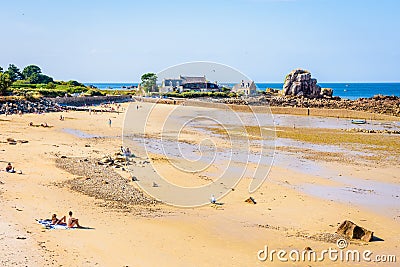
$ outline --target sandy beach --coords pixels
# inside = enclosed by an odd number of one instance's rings
[[[21,174],[0,171],[0,265],[5,266],[345,266],[396,266],[396,263],[324,261],[320,262],[281,262],[276,259],[263,262],[257,258],[257,253],[267,245],[269,249],[302,250],[308,247],[315,251],[338,247],[332,237],[341,221],[349,220],[372,231],[379,240],[367,243],[349,240],[348,249],[371,250],[374,255],[400,255],[398,239],[400,234],[400,171],[398,150],[388,151],[385,146],[400,145],[400,135],[384,136],[380,134],[348,133],[342,129],[350,126],[347,119],[285,115],[275,115],[278,132],[275,142],[274,162],[267,179],[257,191],[250,195],[247,188],[253,178],[246,174],[233,191],[218,201],[223,205],[209,204],[195,208],[180,208],[158,202],[142,192],[132,175],[139,180],[153,171],[145,160],[152,161],[176,183],[183,186],[203,185],[215,180],[218,166],[212,165],[206,175],[189,174],[182,177],[158,151],[151,151],[152,157],[148,159],[139,154],[129,173],[127,169],[107,167],[114,178],[94,174],[92,178],[85,174],[84,169],[102,172],[106,166],[96,164],[105,155],[114,155],[121,146],[125,114],[70,111],[71,112],[0,116],[0,166],[3,171],[9,161]],[[50,218],[53,213],[63,217],[71,210],[86,229],[49,230],[42,227],[36,220]],[[184,132],[182,143],[191,145],[214,132],[216,147],[223,150],[226,144],[214,129],[205,128]],[[307,138],[292,131],[303,129],[320,131],[353,141],[341,144]],[[174,105],[160,105],[152,115],[153,122],[147,130],[149,141],[160,136],[156,121],[172,111]],[[206,107],[183,107],[187,117],[215,111]],[[140,109],[133,103],[138,121],[145,119],[147,109],[151,107],[152,103],[140,103]],[[369,122],[369,127],[400,127],[395,120]],[[133,199],[120,199],[112,193],[122,190],[138,196]],[[82,169],[81,174],[74,174],[62,164],[71,164]],[[36,124],[46,123],[52,127],[30,127],[29,122]],[[95,196],[102,189],[111,191],[110,195]],[[91,196],[84,187],[90,183],[93,179]],[[258,204],[244,202],[251,196]],[[9,144],[7,138],[15,138],[16,144]],[[132,143],[131,149],[135,154],[139,149]],[[116,178],[119,182],[117,188],[111,187]],[[129,102],[121,105],[127,111]],[[253,168],[255,163],[249,162],[249,169]],[[294,120],[298,128],[292,130]],[[64,121],[59,120],[61,114],[65,117]],[[375,139],[383,141],[378,146]],[[109,118],[113,122],[109,128]]]

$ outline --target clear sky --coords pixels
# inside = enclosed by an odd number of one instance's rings
[[[1,29],[0,48],[0,65],[5,69],[11,62],[22,68],[29,64],[36,64],[41,67],[43,72],[59,80],[73,79],[84,82],[128,82],[139,81],[141,74],[148,72],[157,72],[169,66],[190,61],[212,61],[229,65],[241,71],[258,82],[282,82],[286,74],[295,68],[307,68],[319,82],[400,82],[400,1],[394,0],[250,0],[152,1],[148,0],[136,1],[109,0],[85,1],[15,0],[1,1],[0,10]]]

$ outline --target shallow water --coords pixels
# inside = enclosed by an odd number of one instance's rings
[[[73,135],[80,138],[96,138],[101,137],[100,135],[90,134],[76,129],[68,128],[63,128],[62,131],[69,134]]]
[[[381,121],[373,120],[367,120],[367,124],[360,124],[356,125],[351,123],[351,119],[338,118],[327,118],[311,116],[305,116],[285,115],[275,114],[274,117],[274,121],[276,126],[282,126],[293,127],[293,125],[300,128],[316,128],[339,129],[349,129],[356,128],[376,130],[400,130],[400,122]]]
[[[331,170],[316,161],[304,159],[297,153],[290,153],[274,151],[274,146],[284,146],[302,149],[309,149],[319,152],[336,152],[354,155],[371,155],[367,153],[350,150],[339,146],[314,144],[279,138],[274,140],[268,140],[261,144],[256,140],[251,141],[253,145],[264,148],[262,155],[265,164],[270,164],[296,172],[318,177],[332,181],[338,182],[341,186],[333,186],[308,183],[297,185],[285,185],[304,193],[324,199],[352,204],[373,210],[387,216],[395,216],[399,213],[400,201],[400,185],[368,180],[362,177],[348,176],[340,176],[338,170]],[[214,148],[212,143],[191,144],[174,139],[174,132],[169,132],[163,140],[148,138],[144,140],[137,136],[124,136],[124,142],[128,139],[134,149],[138,144],[145,144],[148,152],[156,154],[167,155],[172,158],[188,161],[201,161],[206,168],[210,163],[223,171],[229,161],[236,161],[237,166],[260,162],[260,154],[252,152],[245,143],[237,145],[232,149]],[[336,129],[355,128],[348,119],[325,118],[284,115],[275,115],[274,122],[281,126],[292,126],[294,121],[297,127],[332,128]],[[199,119],[188,125],[192,130],[194,129],[212,138],[219,135],[212,132],[209,126],[218,126],[216,122],[207,118],[209,111],[196,111],[195,117]],[[213,117],[224,125],[239,126],[245,121],[247,125],[256,125],[257,121],[247,114],[241,115],[240,119],[227,116],[225,111],[213,110]],[[386,129],[400,129],[400,122],[390,122],[372,121],[365,125],[356,126],[379,130]],[[90,134],[74,129],[66,128],[62,131],[81,138],[94,138],[102,135]],[[172,114],[169,118],[172,124],[176,123],[180,125],[193,117],[186,114]],[[262,126],[270,127],[271,120],[267,120]],[[245,175],[252,175],[249,171]]]
[[[329,169],[315,161],[299,158],[299,154],[293,154],[282,152],[277,152],[273,154],[269,151],[262,155],[270,158],[271,164],[273,155],[273,165],[295,172],[317,177],[328,180],[338,182],[341,186],[333,186],[310,183],[304,183],[296,186],[284,184],[303,193],[324,199],[329,200],[352,204],[364,207],[385,215],[394,216],[398,213],[400,205],[400,185],[370,180],[367,180],[361,177],[347,176],[341,176],[338,170]],[[259,154],[244,151],[237,155],[233,155],[234,151],[218,148],[215,158],[209,157],[201,158],[197,145],[185,143],[180,143],[178,148],[176,143],[164,139],[162,143],[156,139],[147,139],[146,141],[148,152],[159,154],[167,153],[170,158],[183,158],[181,153],[185,153],[185,159],[207,161],[207,164],[212,159],[212,163],[219,171],[223,172],[229,161],[234,161],[245,166],[249,163],[257,164],[259,161]],[[291,140],[280,140],[281,144],[288,142],[292,144]],[[210,146],[202,149],[215,152]],[[247,170],[244,175],[251,175],[252,171]],[[319,146],[319,149],[324,150],[323,146]],[[301,147],[301,143],[296,145]],[[341,148],[341,152],[346,151]]]
[[[221,110],[214,109],[211,116],[216,119],[221,125],[252,126],[257,126],[273,128],[273,126],[292,127],[294,126],[300,128],[315,128],[338,129],[349,129],[356,128],[374,130],[400,130],[400,121],[390,121],[368,120],[366,124],[355,124],[351,123],[351,119],[343,118],[339,118],[308,116],[302,116],[282,114],[269,114],[257,115],[255,120],[253,113],[239,112],[229,112],[228,115],[232,113],[235,115],[226,116],[227,113]],[[210,112],[205,110],[197,110],[195,113],[189,116],[178,116],[182,114],[177,114],[177,116],[172,116],[171,119],[178,121],[195,118],[207,118]],[[210,120],[209,126],[218,126],[217,123],[212,124]]]

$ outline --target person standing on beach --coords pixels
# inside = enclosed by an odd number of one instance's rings
[[[112,122],[111,117],[108,121],[109,128],[110,127],[112,126]]]
[[[129,148],[130,147],[127,147],[124,152],[125,160],[126,164],[129,164],[129,159],[131,156],[131,152]]]

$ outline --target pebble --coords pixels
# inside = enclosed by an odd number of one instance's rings
[[[78,176],[77,178],[63,182],[61,185],[70,187],[71,189],[93,197],[107,201],[115,201],[114,207],[124,208],[128,205],[153,205],[159,203],[158,201],[146,195],[141,191],[130,184],[129,185],[130,180],[125,179],[111,168],[107,168],[107,165],[98,165],[99,159],[93,159],[79,160],[67,158],[58,158],[56,161],[56,166]]]

